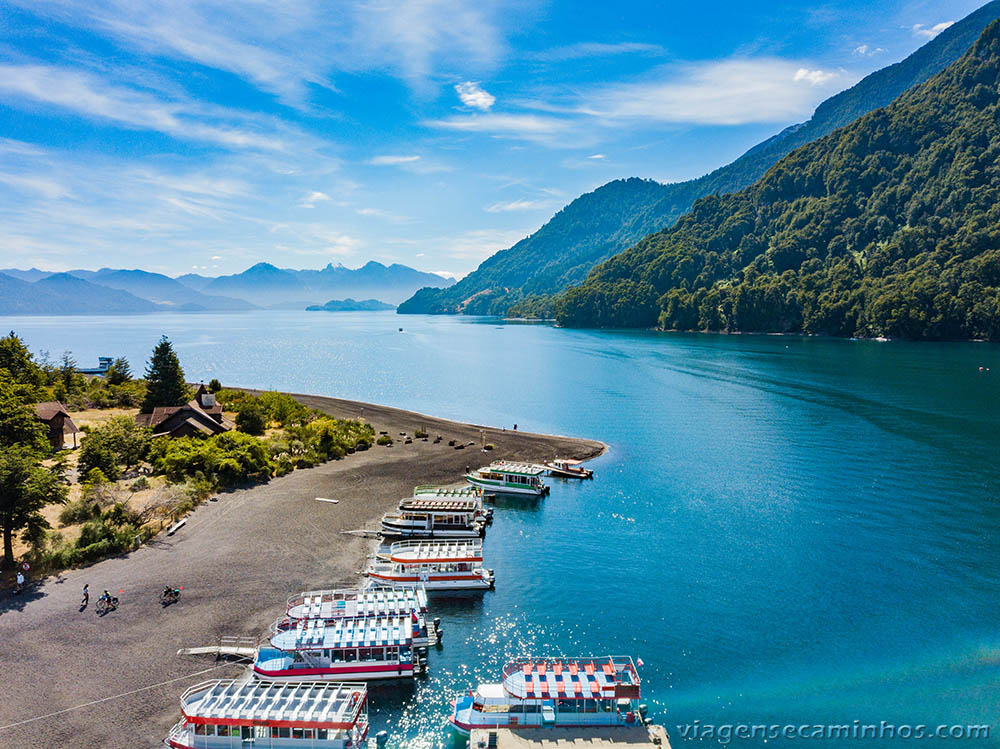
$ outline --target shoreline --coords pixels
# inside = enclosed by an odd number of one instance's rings
[[[461,480],[466,466],[476,467],[498,458],[539,462],[557,456],[591,460],[609,449],[600,441],[524,432],[451,421],[397,408],[322,396],[295,395],[304,404],[339,418],[363,418],[398,441],[390,447],[379,446],[254,486],[220,493],[194,510],[174,537],[159,534],[134,552],[37,580],[21,596],[0,592],[0,635],[6,644],[4,700],[0,701],[0,728],[4,745],[20,747],[48,745],[157,746],[179,717],[179,696],[188,686],[209,679],[236,676],[240,666],[175,655],[179,648],[216,644],[221,635],[261,635],[284,610],[285,598],[302,590],[363,583],[358,573],[370,551],[370,540],[342,532],[373,527],[380,516],[421,483],[451,484]],[[95,599],[105,587],[121,598],[121,608],[102,618],[94,614]],[[161,608],[157,597],[164,584],[184,586],[180,603]],[[430,440],[404,444],[398,432],[412,433],[420,426],[430,432]],[[79,611],[80,593],[85,582],[91,586],[91,606]],[[478,450],[481,435],[496,448],[487,454]],[[446,443],[452,439],[476,446],[457,450]],[[314,501],[316,497],[338,497],[338,505]]]

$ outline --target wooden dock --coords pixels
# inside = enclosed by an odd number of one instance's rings
[[[669,738],[663,725],[628,727],[592,727],[570,728],[555,727],[508,729],[472,729],[469,741],[469,749],[619,749],[626,747],[633,749],[670,749]]]

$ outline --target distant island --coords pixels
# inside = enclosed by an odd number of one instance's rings
[[[311,305],[306,307],[306,311],[325,311],[334,312],[357,311],[381,311],[394,310],[396,306],[374,299],[360,300],[360,301],[350,298],[342,300],[331,300],[322,305]]]

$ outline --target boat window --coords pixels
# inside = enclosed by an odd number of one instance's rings
[[[369,660],[371,657],[371,650],[368,648],[361,648],[359,655],[359,660]]]
[[[244,739],[250,739],[254,738],[253,733],[253,726],[242,726],[240,729],[240,737]]]
[[[278,738],[290,738],[290,727],[282,727],[278,729]]]
[[[292,733],[291,738],[296,739],[303,739],[304,729],[296,727],[292,727]]]
[[[576,701],[564,699],[557,700],[557,706],[560,711],[572,712],[576,712]]]
[[[204,724],[195,724],[194,729],[195,735],[209,735],[208,731],[212,727]],[[211,732],[214,733],[214,730]]]
[[[328,729],[316,729],[317,736],[315,737],[319,740],[326,740],[328,737]]]

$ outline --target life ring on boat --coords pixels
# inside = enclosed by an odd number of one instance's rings
[[[351,693],[350,704],[353,708],[358,702],[360,698],[360,692],[355,691]]]

